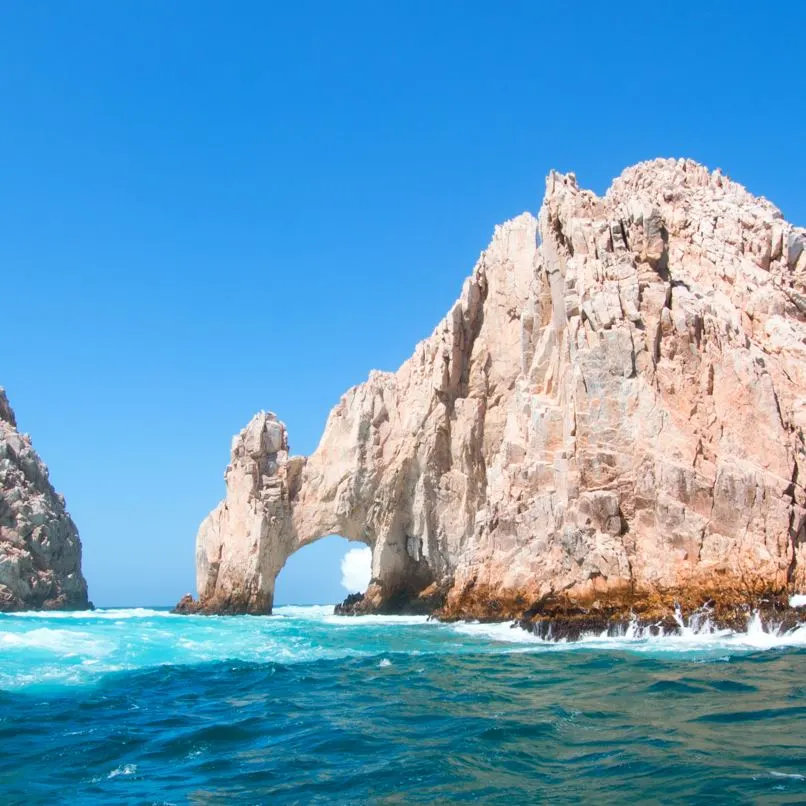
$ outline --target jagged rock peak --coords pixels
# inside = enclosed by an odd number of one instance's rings
[[[0,387],[0,419],[6,422],[12,427],[16,428],[16,421],[14,413],[9,402],[4,388]]]
[[[291,552],[323,535],[338,533],[373,547],[373,581],[358,610],[437,609],[442,616],[510,617],[606,606],[618,612],[708,600],[739,603],[806,586],[806,498],[800,477],[806,421],[806,232],[785,222],[777,208],[723,176],[688,160],[654,160],[627,169],[602,197],[580,188],[574,174],[550,173],[538,218],[527,213],[497,228],[448,314],[396,373],[371,373],[367,382],[348,390],[331,413],[317,450],[308,458],[288,457],[285,428],[271,415],[259,415],[235,441],[255,446],[246,459],[234,457],[227,471],[227,497],[200,527],[197,539],[197,575],[201,609],[218,612],[270,611],[275,577]]]
[[[63,497],[56,492],[50,482],[47,468],[35,452],[27,435],[18,433],[14,414],[4,390],[0,387],[0,611],[38,609],[83,609],[91,606],[87,596],[87,586],[81,571],[81,544],[75,525],[66,511]]]

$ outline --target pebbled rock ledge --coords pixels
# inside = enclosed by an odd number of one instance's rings
[[[372,583],[362,599],[345,606],[350,612],[429,611],[442,618],[518,619],[540,630],[544,621],[591,619],[616,624],[643,612],[648,620],[672,617],[674,602],[691,612],[713,600],[729,620],[752,606],[806,590],[806,494],[800,469],[806,461],[806,231],[787,223],[776,207],[723,176],[689,160],[660,159],[628,168],[601,198],[579,186],[574,174],[550,173],[539,215],[524,214],[498,227],[447,316],[396,373],[373,371],[366,382],[349,390],[332,410],[318,447],[310,457],[289,456],[287,429],[273,413],[260,412],[233,441],[226,497],[200,526],[195,552],[200,611],[270,613],[276,575],[293,551],[327,534],[340,534],[373,548]]]
[[[42,610],[72,610],[92,608],[87,592],[87,585],[81,570],[81,544],[76,527],[66,510],[64,498],[54,490],[49,480],[47,468],[35,452],[28,436],[17,431],[15,417],[4,390],[0,387],[0,611]]]

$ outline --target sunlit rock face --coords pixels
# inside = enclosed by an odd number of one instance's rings
[[[259,413],[234,440],[225,500],[203,521],[197,540],[198,608],[212,612],[270,612],[275,577],[291,552],[331,532],[364,542],[373,549],[373,582],[357,610],[435,610],[445,617],[518,617],[555,598],[582,606],[606,600],[630,607],[654,597],[747,599],[806,588],[802,467],[806,403],[806,232],[787,223],[775,206],[690,160],[657,160],[628,168],[602,198],[579,187],[574,176],[551,173],[538,218],[526,213],[498,228],[447,316],[396,373],[372,372],[367,382],[349,390],[332,411],[317,450],[309,457],[289,457],[286,429],[273,414]]]
[[[75,525],[66,511],[63,497],[56,492],[50,483],[47,468],[34,450],[29,437],[17,431],[15,417],[4,391],[0,387],[0,611],[14,611],[34,609],[83,609],[88,607],[87,586],[81,571],[81,544]]]

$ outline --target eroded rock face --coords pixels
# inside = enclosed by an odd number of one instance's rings
[[[538,219],[526,213],[498,228],[449,314],[396,373],[372,372],[367,382],[349,390],[330,414],[320,445],[310,457],[289,457],[286,430],[273,414],[260,413],[234,441],[225,499],[202,524],[197,539],[198,608],[215,612],[270,612],[275,577],[292,551],[331,532],[364,542],[373,548],[373,583],[356,608],[363,612],[400,609],[419,600],[445,617],[539,617],[541,602],[568,607],[629,607],[658,595],[694,602],[713,597],[750,599],[806,589],[806,498],[798,469],[804,465],[803,427],[806,423],[806,232],[787,223],[775,206],[692,161],[658,160],[627,169],[602,199],[578,186],[574,176],[551,173]]]
[[[66,511],[63,497],[54,490],[49,480],[47,468],[33,449],[28,436],[17,432],[15,418],[4,391],[0,387],[0,612],[33,609],[83,609],[89,607],[86,582],[81,571],[81,544],[75,525]]]

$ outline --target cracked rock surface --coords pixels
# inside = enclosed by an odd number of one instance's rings
[[[48,469],[33,449],[29,436],[17,431],[15,417],[4,390],[0,387],[0,611],[78,609],[90,607],[87,594],[87,585],[81,570],[81,544],[76,527],[66,510],[64,498],[55,491],[49,480]]]
[[[447,316],[396,373],[373,371],[366,382],[349,390],[331,412],[318,448],[310,457],[289,457],[287,430],[274,414],[260,412],[234,440],[225,500],[202,522],[197,539],[198,600],[184,607],[211,612],[271,612],[275,576],[293,551],[333,532],[373,547],[373,581],[357,612],[422,610],[448,617],[507,618],[539,615],[541,601],[565,608],[636,608],[647,602],[747,601],[806,589],[806,501],[800,469],[806,467],[806,231],[788,224],[774,205],[693,161],[660,159],[628,168],[601,198],[579,187],[574,175],[550,174],[538,217],[526,213],[498,227]]]

